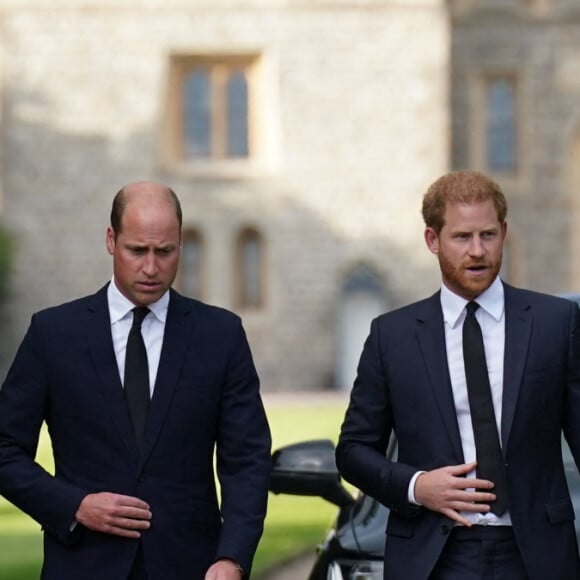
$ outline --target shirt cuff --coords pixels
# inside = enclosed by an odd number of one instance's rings
[[[413,476],[410,481],[408,489],[408,499],[409,503],[411,503],[415,505],[422,505],[416,500],[414,491],[415,485],[417,478],[422,474],[427,472],[424,471],[417,471]]]

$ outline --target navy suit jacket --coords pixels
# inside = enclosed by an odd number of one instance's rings
[[[364,347],[337,449],[337,465],[345,478],[390,508],[385,554],[385,580],[426,580],[439,558],[453,523],[443,515],[409,504],[407,496],[409,483],[415,472],[464,463],[448,368],[440,293],[427,299],[381,316],[372,322],[371,331]],[[574,527],[574,513],[564,473],[561,450],[562,431],[569,443],[577,465],[580,461],[580,311],[571,301],[505,286],[505,351],[501,435],[509,495],[509,508],[516,540],[531,580],[569,580],[580,577],[580,565]],[[388,461],[385,457],[387,442],[393,431],[399,443],[398,461]]]
[[[270,467],[270,435],[259,392],[259,383],[240,318],[229,312],[184,298],[172,290],[156,383],[141,450],[135,440],[113,349],[105,287],[94,295],[35,314],[0,393],[0,493],[40,523],[44,529],[45,555],[42,578],[49,580],[68,578],[126,580],[138,547],[138,541],[90,531],[79,524],[70,532],[78,506],[85,494],[104,491],[140,497],[151,505],[152,528],[142,533],[142,546],[149,580],[200,580],[213,561],[226,556],[238,561],[248,573],[262,530],[266,507]],[[33,461],[43,419],[47,423],[53,447],[56,475],[49,474]],[[221,490],[218,502],[213,466],[214,448]]]

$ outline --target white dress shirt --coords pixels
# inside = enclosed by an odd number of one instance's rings
[[[107,289],[107,294],[113,344],[121,382],[124,382],[125,356],[128,336],[133,320],[132,309],[136,306],[124,296],[118,289],[113,278]],[[151,312],[144,318],[141,329],[147,353],[150,384],[150,396],[153,394],[162,347],[169,300],[169,290],[159,300],[147,306]]]
[[[474,437],[467,391],[463,353],[462,329],[466,314],[467,300],[450,291],[443,283],[441,289],[441,304],[443,312],[447,357],[454,402],[465,463],[473,462],[476,458]],[[475,315],[481,327],[483,338],[493,403],[498,432],[500,434],[501,430],[505,337],[505,313],[504,288],[498,276],[490,287],[475,299],[479,306]],[[483,514],[470,512],[461,512],[462,517],[477,525],[511,525],[511,519],[508,511],[500,517],[492,513]],[[419,473],[410,481],[409,498],[416,503],[414,496],[414,485]],[[476,477],[475,470],[466,477]]]

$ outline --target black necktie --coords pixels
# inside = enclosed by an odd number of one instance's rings
[[[141,331],[141,325],[144,318],[149,313],[149,309],[145,307],[135,307],[133,311],[133,323],[128,336],[126,351],[125,366],[124,390],[137,440],[141,442],[150,401],[150,393],[149,378],[147,354]]]
[[[491,511],[499,516],[507,510],[507,489],[503,465],[503,460],[493,406],[488,372],[482,335],[480,326],[475,316],[475,312],[479,306],[476,302],[469,302],[466,307],[467,313],[463,326],[463,352],[469,402],[475,441],[477,464],[477,478],[491,480],[496,485],[492,491],[497,497],[496,501],[490,503]]]

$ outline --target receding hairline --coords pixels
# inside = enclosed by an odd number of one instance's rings
[[[110,225],[116,235],[121,231],[122,219],[126,208],[129,203],[134,201],[145,200],[158,201],[164,198],[173,205],[180,231],[182,227],[182,212],[180,202],[174,190],[167,185],[151,181],[139,181],[125,185],[119,189],[113,200],[110,218]]]
[[[130,202],[140,198],[147,199],[155,199],[165,197],[173,202],[173,198],[177,196],[169,186],[159,183],[148,181],[141,181],[128,184],[122,187],[117,194],[121,199],[125,206]]]

